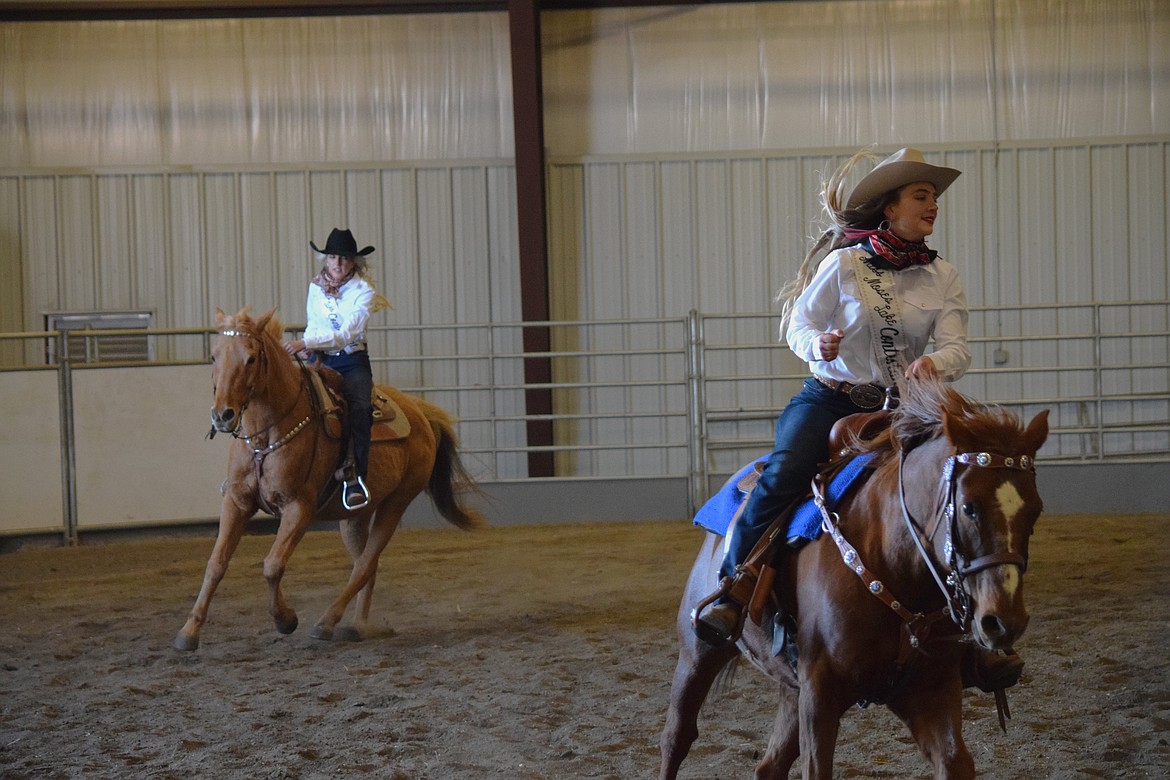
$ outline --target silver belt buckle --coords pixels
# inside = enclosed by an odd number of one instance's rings
[[[868,384],[854,385],[849,391],[850,400],[857,406],[864,409],[869,410],[877,409],[883,404],[885,396],[885,391],[876,385]]]

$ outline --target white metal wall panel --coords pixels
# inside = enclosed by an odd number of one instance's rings
[[[377,252],[371,255],[373,273],[379,288],[395,308],[375,315],[379,321],[390,325],[422,321],[422,289],[419,282],[418,205],[416,198],[416,171],[412,169],[387,169],[382,172],[382,201],[385,211]],[[421,386],[425,384],[419,363],[402,360],[419,354],[422,348],[420,340],[389,332],[387,339],[374,338],[371,343],[371,354],[395,358],[387,367],[387,382],[396,386]]]
[[[269,172],[243,172],[238,175],[240,232],[237,257],[231,258],[239,263],[243,290],[248,290],[249,301],[234,299],[215,302],[215,306],[233,314],[240,306],[250,305],[260,314],[275,306],[279,307],[278,316],[284,321],[300,321],[304,314],[295,309],[287,310],[280,306],[283,299],[280,288],[282,278],[301,279],[306,275],[295,271],[307,271],[309,263],[298,263],[295,256],[284,257],[279,254],[276,232],[276,213],[278,208],[274,176]],[[211,251],[232,254],[228,246],[222,244],[212,247]]]
[[[209,173],[198,178],[194,185],[200,192],[202,223],[198,229],[197,242],[191,249],[200,259],[198,265],[206,267],[207,281],[207,297],[205,301],[204,316],[210,319],[210,309],[229,301],[243,301],[244,260],[240,221],[241,209],[238,200],[238,178],[232,174]]]
[[[0,286],[0,331],[26,331],[24,312],[25,307],[23,256],[21,249],[21,200],[20,195],[21,183],[18,179],[0,177],[0,275],[9,280],[9,284]],[[24,353],[21,341],[0,341],[0,361],[8,364],[21,363]],[[4,55],[0,54],[0,63]]]
[[[734,285],[729,273],[735,263],[731,248],[729,163],[726,159],[700,159],[695,164],[696,215],[697,254],[694,260],[697,283],[697,301],[694,307],[701,311],[723,311],[734,312]]]
[[[522,320],[521,282],[517,259],[519,255],[515,202],[516,193],[514,168],[508,166],[492,166],[487,173],[486,189],[488,212],[488,225],[485,239],[489,254],[491,271],[490,284],[493,322],[518,322]],[[492,361],[490,377],[498,388],[493,395],[489,414],[491,425],[488,435],[497,448],[521,450],[527,445],[526,423],[519,418],[525,409],[523,362],[515,357],[523,351],[522,331],[518,328],[503,328],[492,331]],[[492,467],[495,473],[510,478],[527,476],[527,454],[521,451],[498,453]],[[469,444],[479,443],[468,439]]]
[[[24,272],[26,330],[38,330],[44,327],[42,318],[43,312],[62,309],[64,305],[59,288],[59,281],[61,258],[58,251],[58,231],[64,229],[58,211],[56,176],[34,176],[22,179],[23,187],[19,215],[21,224],[19,233],[23,238],[21,246]]]
[[[209,273],[206,263],[206,236],[204,232],[206,213],[205,192],[198,174],[168,174],[165,196],[168,204],[169,244],[163,260],[169,264],[172,272],[172,285],[166,307],[175,323],[191,324],[211,322],[211,313],[216,305],[212,298],[225,299],[218,288],[213,292],[208,289]],[[202,351],[188,342],[176,344],[177,358],[194,359],[201,357]]]
[[[427,324],[441,324],[453,321],[456,304],[454,272],[455,257],[452,244],[453,204],[450,175],[446,170],[423,169],[418,172],[419,232],[419,288],[422,304],[421,321]],[[445,329],[424,331],[421,349],[426,354],[454,354],[457,348],[454,331]],[[447,364],[428,364],[424,367],[423,386],[442,386],[453,387],[457,385],[456,366]],[[455,399],[448,392],[437,396],[433,399],[441,405],[455,409]]]
[[[62,475],[62,441],[60,422],[59,397],[56,372],[40,371],[36,372],[0,372],[0,408],[7,410],[21,410],[21,414],[6,414],[4,425],[0,426],[0,452],[5,455],[0,473],[0,495],[4,496],[3,508],[0,512],[0,531],[61,529],[64,524],[64,509],[61,495]]]
[[[662,270],[663,275],[661,280],[663,311],[676,311],[691,307],[696,298],[698,281],[691,258],[695,257],[697,226],[694,219],[695,184],[693,174],[693,162],[685,160],[665,160],[658,166],[661,185],[659,190],[661,222]]]
[[[1131,256],[1147,258],[1170,257],[1170,232],[1166,228],[1170,223],[1167,219],[1170,197],[1157,198],[1157,193],[1167,193],[1167,147],[1155,144],[1126,144],[1126,200],[1125,221],[1129,230],[1128,241]],[[1126,298],[1139,300],[1158,296],[1157,291],[1170,291],[1170,263],[1141,262],[1129,264],[1131,286]],[[1149,311],[1138,309],[1138,317]]]
[[[135,307],[135,296],[134,264],[130,258],[131,233],[127,222],[129,193],[127,176],[121,175],[98,175],[93,177],[94,208],[96,219],[94,238],[98,301],[95,308],[110,309],[128,309]]]

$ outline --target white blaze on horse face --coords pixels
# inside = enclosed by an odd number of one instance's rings
[[[996,496],[1001,512],[1009,526],[1013,523],[1016,515],[1025,503],[1024,499],[1020,496],[1019,492],[1011,482],[1005,481],[996,489]]]
[[[1004,481],[996,490],[996,499],[1005,522],[1008,528],[1012,528],[1017,514],[1024,507],[1025,502],[1014,485],[1008,481]],[[1002,566],[1005,591],[1009,594],[1013,594],[1019,585],[1020,573],[1017,566]],[[1009,538],[1009,549],[1016,550],[1020,549],[1023,541]]]

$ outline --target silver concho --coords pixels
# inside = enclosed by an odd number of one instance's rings
[[[849,396],[852,402],[857,406],[864,409],[870,410],[879,408],[882,404],[885,397],[885,393],[883,389],[875,385],[867,384],[853,386],[849,392]]]

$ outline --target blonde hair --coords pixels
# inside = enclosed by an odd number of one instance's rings
[[[384,309],[395,310],[395,306],[378,290],[376,282],[370,270],[370,264],[366,257],[361,255],[355,255],[348,258],[353,262],[356,275],[362,278],[373,288],[374,292],[370,313],[372,314]],[[322,265],[317,275],[327,275],[327,265]],[[326,253],[317,252],[319,257],[326,258]]]
[[[884,219],[884,209],[896,199],[900,187],[882,194],[852,209],[844,207],[849,193],[846,189],[846,181],[857,165],[864,160],[880,160],[879,156],[869,149],[863,149],[854,154],[837,168],[829,178],[822,183],[819,197],[828,225],[812,243],[795,277],[790,280],[776,293],[775,301],[781,304],[781,334],[786,331],[795,300],[810,283],[819,265],[820,256],[856,243],[856,238],[847,237],[846,230],[876,230]]]
[[[370,313],[372,314],[384,309],[395,310],[394,305],[382,293],[378,291],[376,282],[369,269],[368,263],[364,263],[358,268],[357,273],[370,285],[374,292],[374,296],[371,303]]]

